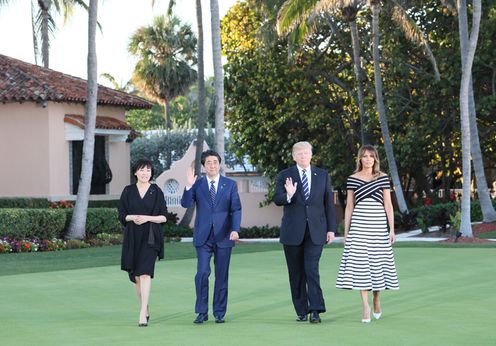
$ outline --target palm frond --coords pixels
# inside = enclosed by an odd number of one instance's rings
[[[401,5],[394,1],[395,3],[392,9],[392,17],[393,21],[397,24],[408,40],[415,43],[423,49],[429,60],[433,68],[436,80],[440,81],[440,76],[436,60],[433,54],[428,41],[423,31],[419,27],[407,14],[405,10]]]
[[[276,25],[278,34],[281,36],[293,31],[297,26],[305,21],[308,17],[319,0],[287,0],[282,6],[278,12],[277,21],[277,25]]]

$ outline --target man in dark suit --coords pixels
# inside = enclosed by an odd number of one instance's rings
[[[241,205],[235,181],[219,174],[221,159],[218,153],[210,149],[202,153],[201,162],[206,172],[206,176],[202,177],[197,180],[192,169],[187,172],[188,184],[185,189],[181,201],[181,205],[186,208],[196,205],[196,218],[194,228],[193,241],[197,254],[197,273],[195,277],[196,297],[195,311],[198,315],[193,323],[200,324],[208,320],[208,298],[210,267],[210,260],[214,254],[215,276],[215,281],[213,301],[213,313],[216,323],[224,323],[224,318],[227,306],[228,288],[228,274],[231,251],[235,241],[239,239],[239,233],[241,218]]]
[[[299,142],[293,145],[292,155],[296,165],[280,172],[278,176],[274,199],[275,205],[284,206],[280,235],[280,241],[283,245],[288,269],[292,300],[297,316],[297,321],[302,322],[307,321],[310,313],[310,323],[321,323],[319,314],[326,311],[324,299],[320,285],[319,262],[324,245],[333,242],[336,226],[336,216],[330,179],[328,173],[321,169],[310,165],[312,154],[312,148],[309,142]]]

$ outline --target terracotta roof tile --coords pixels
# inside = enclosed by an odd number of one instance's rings
[[[132,128],[125,122],[115,118],[104,116],[96,116],[96,128],[100,129],[119,130],[132,130]],[[84,119],[84,115],[76,115],[72,114],[70,115],[65,115],[64,122],[77,126],[83,129],[85,128]]]
[[[0,54],[0,102],[6,103],[11,102],[46,102],[44,101],[86,103],[86,80],[82,79],[49,69],[28,63],[9,57]],[[98,90],[98,97],[97,101],[99,105],[108,105],[121,106],[129,109],[134,108],[151,108],[153,104],[150,102],[140,97],[99,85]]]

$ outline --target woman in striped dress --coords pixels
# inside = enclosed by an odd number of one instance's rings
[[[392,248],[395,238],[393,209],[391,199],[389,179],[386,174],[380,171],[378,151],[372,145],[364,145],[358,152],[356,172],[347,180],[347,202],[344,221],[344,239],[345,243],[336,284],[336,288],[359,290],[362,302],[362,322],[369,323],[371,319],[371,310],[368,300],[369,291],[373,291],[373,315],[378,320],[381,316],[381,310],[379,292],[386,289],[399,289]]]

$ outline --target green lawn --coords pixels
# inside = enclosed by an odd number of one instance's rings
[[[205,325],[193,325],[195,259],[191,244],[168,244],[166,250],[168,260],[157,263],[156,278],[152,281],[151,322],[148,328],[137,328],[137,302],[132,285],[118,266],[120,247],[77,250],[52,253],[0,255],[0,294],[2,298],[0,318],[1,345],[271,345],[496,345],[496,333],[494,325],[496,274],[496,252],[494,247],[465,246],[460,248],[419,244],[399,245],[395,250],[401,290],[383,293],[383,318],[368,325],[361,324],[359,296],[357,292],[340,290],[334,288],[342,247],[325,248],[321,262],[321,279],[328,310],[321,325],[301,324],[294,321],[284,256],[279,244],[242,245],[236,248],[231,262],[229,304],[225,325],[218,325],[209,320]],[[75,268],[83,262],[88,268],[67,270],[61,268]],[[29,266],[35,266],[28,274]]]

